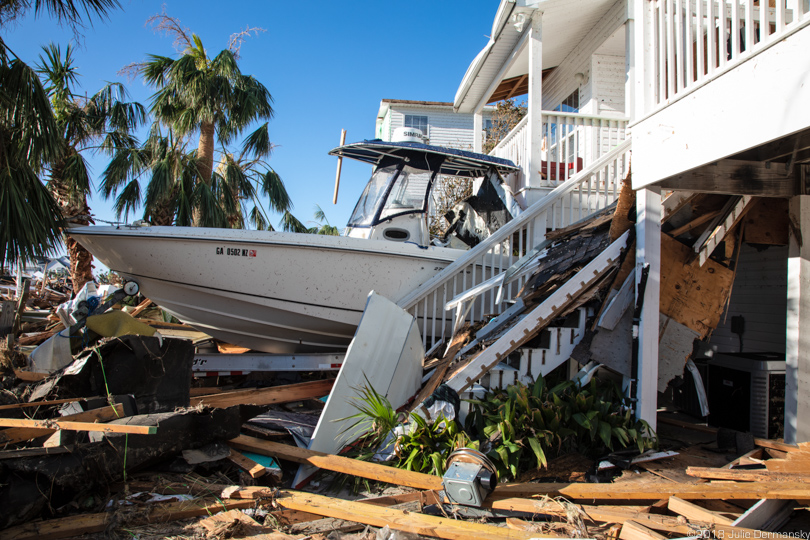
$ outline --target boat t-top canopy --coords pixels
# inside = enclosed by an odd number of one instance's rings
[[[502,175],[508,174],[518,170],[517,166],[510,160],[473,152],[412,142],[388,142],[380,140],[364,140],[366,141],[345,145],[334,149],[328,154],[342,157],[346,157],[378,166],[384,158],[409,158],[408,164],[415,168],[431,170],[436,162],[440,162],[439,174],[445,175],[475,178],[485,176],[489,169],[494,168]],[[428,159],[411,159],[416,155],[421,155]]]

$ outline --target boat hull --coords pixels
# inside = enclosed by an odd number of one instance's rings
[[[69,233],[103,263],[126,279],[137,282],[143,294],[182,321],[227,342],[269,353],[326,352],[344,350],[353,338],[370,290],[396,301],[454,261],[464,251],[391,242],[292,233],[175,227],[85,227],[72,229]]]

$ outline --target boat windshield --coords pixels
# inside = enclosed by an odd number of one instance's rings
[[[352,227],[376,225],[376,223],[399,215],[424,211],[432,174],[428,171],[416,169],[405,165],[397,176],[397,165],[377,169],[372,176],[357,204],[348,223]]]

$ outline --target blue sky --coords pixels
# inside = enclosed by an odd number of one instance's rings
[[[316,203],[323,208],[331,224],[343,228],[370,173],[369,166],[345,160],[338,205],[331,204],[337,159],[326,154],[339,143],[341,129],[347,129],[347,143],[373,137],[375,120],[381,98],[451,102],[469,63],[487,42],[498,0],[430,1],[283,2],[272,0],[249,2],[173,1],[161,2],[121,0],[124,9],[86,29],[77,45],[72,30],[60,27],[46,17],[27,17],[2,30],[5,42],[22,60],[35,65],[43,45],[53,42],[64,46],[73,40],[82,89],[91,95],[107,81],[125,82],[132,98],[146,104],[153,91],[138,80],[128,80],[118,73],[123,66],[144,60],[147,54],[177,56],[171,37],[154,33],[145,21],[163,10],[201,38],[211,57],[227,47],[229,36],[250,26],[267,30],[246,40],[241,49],[240,67],[244,73],[253,75],[267,87],[274,99],[275,118],[269,123],[272,140],[278,145],[269,163],[282,177],[295,205],[293,212],[302,222],[311,221]],[[95,195],[89,203],[96,217],[113,221],[112,203]],[[98,178],[106,165],[104,158],[91,160],[94,178]],[[129,221],[142,217],[129,215]],[[275,227],[279,216],[272,217]]]

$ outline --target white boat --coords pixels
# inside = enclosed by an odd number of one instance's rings
[[[142,293],[178,319],[226,342],[269,353],[329,352],[343,350],[349,345],[361,317],[368,294],[371,289],[395,302],[461,256],[462,250],[430,245],[426,221],[431,188],[439,175],[486,177],[491,181],[517,168],[509,161],[484,155],[410,142],[365,141],[336,148],[330,154],[375,164],[373,173],[351,216],[344,237],[295,233],[186,227],[129,226],[72,228],[69,233],[110,269],[138,285]]]

